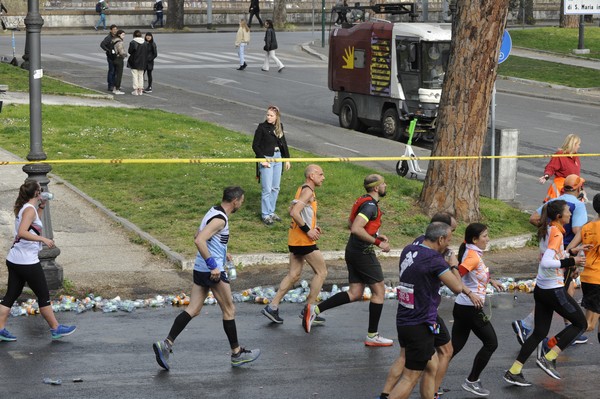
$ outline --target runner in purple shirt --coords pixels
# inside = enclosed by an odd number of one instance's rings
[[[440,280],[455,293],[460,293],[463,287],[461,282],[450,271],[448,264],[442,255],[451,243],[452,229],[447,223],[433,222],[427,228],[423,244],[407,246],[403,251],[400,260],[400,285],[398,292],[397,330],[402,355],[406,359],[402,377],[390,393],[390,397],[408,398],[424,371],[420,394],[424,397],[433,397],[435,392],[435,379],[438,363],[434,345],[434,336],[440,332],[436,322],[438,305],[441,299],[439,294]]]

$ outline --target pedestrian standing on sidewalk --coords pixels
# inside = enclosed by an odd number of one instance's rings
[[[121,95],[125,94],[121,89],[121,85],[124,66],[124,59],[126,59],[128,55],[124,48],[124,42],[125,34],[124,30],[118,30],[115,38],[113,38],[112,42],[115,53],[115,57],[113,61],[115,72],[115,84],[114,88],[113,93],[117,95]]]
[[[259,22],[261,29],[263,26],[263,22],[260,17],[259,12],[260,14],[259,0],[250,0],[249,15],[248,26],[251,27],[252,21],[253,16],[256,16]]]
[[[113,44],[114,44],[113,40],[117,37],[117,33],[118,29],[116,25],[112,24],[110,28],[109,34],[103,39],[100,45],[101,49],[104,50],[107,58],[108,68],[107,78],[108,90],[109,92],[113,92],[115,88],[116,72],[114,61],[116,57],[116,53]]]
[[[314,304],[327,276],[327,270],[324,258],[316,243],[320,237],[321,230],[317,223],[317,204],[315,192],[316,187],[320,187],[325,179],[322,168],[317,165],[308,165],[304,170],[305,182],[297,190],[289,211],[292,221],[288,233],[289,265],[288,273],[281,282],[278,290],[271,303],[260,312],[273,322],[281,325],[284,321],[279,315],[279,305],[284,296],[300,278],[305,259],[315,274],[310,284],[310,292],[307,298],[307,303]],[[315,320],[315,324],[326,321],[320,317]]]
[[[147,75],[148,84],[146,89],[142,91],[145,93],[152,93],[153,74],[154,62],[158,55],[157,50],[157,46],[153,38],[153,34],[151,32],[147,32],[145,36],[145,40],[147,48],[147,59],[145,72]]]
[[[255,132],[252,148],[257,158],[265,159],[257,164],[257,177],[261,184],[261,218],[264,224],[269,226],[276,222],[280,222],[281,218],[275,213],[277,201],[280,190],[281,177],[284,167],[287,172],[291,167],[290,162],[286,161],[284,166],[281,162],[274,162],[273,159],[290,158],[289,150],[285,136],[280,112],[278,106],[269,106],[266,113],[266,117],[265,121],[259,124]]]
[[[144,73],[147,64],[148,50],[148,46],[145,41],[140,30],[135,30],[133,34],[133,40],[130,42],[128,50],[129,56],[127,66],[131,68],[133,84],[133,90],[131,94],[139,96],[143,94],[144,84]]]
[[[105,0],[99,0],[97,4],[96,5],[96,11],[99,15],[99,19],[94,28],[95,28],[96,31],[101,24],[104,30],[106,30],[106,11],[108,8],[108,6]]]
[[[244,190],[238,186],[231,186],[224,189],[221,204],[210,208],[203,218],[195,237],[194,241],[198,250],[195,261],[193,275],[193,284],[190,302],[186,309],[177,316],[166,339],[153,344],[157,362],[164,370],[169,370],[168,360],[175,340],[193,318],[198,316],[210,291],[212,292],[223,314],[223,327],[231,348],[231,364],[233,368],[256,360],[260,354],[260,349],[247,350],[239,345],[235,317],[235,308],[232,297],[229,279],[224,267],[227,260],[231,258],[227,250],[229,238],[229,217],[241,207],[244,201]]]
[[[264,41],[265,41],[264,50],[266,52],[264,61],[263,66],[261,70],[265,72],[269,72],[269,64],[271,59],[275,62],[278,68],[278,72],[281,73],[285,66],[276,56],[275,51],[278,47],[276,36],[273,26],[272,20],[267,19],[265,22],[266,31]]]
[[[59,324],[55,317],[50,300],[46,279],[38,255],[44,243],[49,249],[55,246],[54,241],[43,236],[43,227],[41,219],[47,202],[41,196],[42,190],[38,182],[33,180],[27,180],[19,189],[19,193],[14,205],[15,222],[14,227],[14,240],[6,258],[6,264],[8,271],[8,284],[5,296],[0,304],[0,341],[16,341],[16,337],[6,330],[5,326],[12,306],[21,294],[25,283],[34,292],[37,298],[40,313],[49,325],[52,339],[58,339],[71,334],[76,330],[76,326],[67,326]]]
[[[380,234],[382,212],[379,207],[379,202],[386,194],[387,186],[383,177],[377,174],[372,174],[364,177],[363,184],[366,193],[356,200],[349,215],[348,224],[350,235],[345,250],[345,260],[348,270],[349,290],[337,294],[315,306],[307,303],[304,314],[303,326],[306,332],[310,332],[312,322],[315,316],[328,310],[352,302],[362,300],[366,286],[368,285],[372,293],[369,306],[369,317],[367,333],[364,344],[371,347],[388,347],[393,345],[393,341],[379,335],[378,327],[385,297],[384,277],[381,265],[375,254],[375,247],[379,248],[384,252],[390,252],[390,246],[387,236]]]
[[[162,0],[156,0],[153,9],[155,11],[156,19],[150,25],[153,30],[160,21],[160,25],[161,29],[164,25],[163,24],[163,4]]]
[[[580,177],[581,169],[580,161],[577,154],[581,144],[581,138],[574,134],[569,134],[565,139],[562,145],[555,154],[571,154],[570,156],[562,157],[554,157],[549,161],[544,170],[544,175],[538,179],[541,184],[546,183],[551,176],[555,176],[553,182],[548,189],[547,194],[543,202],[545,203],[551,199],[559,197],[563,190],[564,182],[567,176],[574,174]]]
[[[490,271],[483,261],[482,255],[490,240],[487,226],[480,223],[470,223],[465,230],[465,239],[459,249],[458,258],[460,262],[458,269],[464,287],[468,288],[471,295],[467,296],[463,293],[457,295],[453,311],[454,323],[452,329],[452,335],[453,359],[464,347],[472,331],[482,342],[483,346],[476,355],[469,375],[461,386],[465,390],[479,396],[488,396],[491,392],[484,388],[480,381],[480,374],[487,365],[492,355],[498,347],[498,340],[494,328],[491,323],[491,316],[486,315],[482,307],[486,299],[486,292],[488,281],[498,291],[504,291],[498,281],[490,279]],[[473,301],[472,296],[478,297],[479,301]]]
[[[239,24],[239,28],[236,34],[235,46],[238,50],[238,53],[240,64],[239,68],[236,70],[243,70],[247,67],[247,63],[245,61],[245,50],[250,41],[250,29],[246,23],[245,19],[241,19]]]
[[[534,291],[535,311],[534,331],[524,342],[514,363],[504,375],[504,380],[511,384],[519,386],[531,386],[530,382],[526,380],[522,373],[522,369],[526,361],[536,348],[548,334],[554,311],[572,323],[567,326],[556,336],[557,344],[545,354],[537,358],[536,364],[551,377],[557,379],[562,379],[555,366],[555,361],[561,352],[570,345],[587,327],[586,318],[576,300],[568,295],[564,287],[564,273],[559,269],[570,269],[573,273],[577,266],[584,266],[585,258],[580,256],[570,257],[564,249],[563,238],[565,224],[569,222],[571,214],[568,204],[563,200],[556,200],[547,203],[542,213],[542,220],[548,221],[539,228],[538,235],[540,248],[544,248],[544,252],[539,264]],[[584,248],[576,247],[576,252]]]

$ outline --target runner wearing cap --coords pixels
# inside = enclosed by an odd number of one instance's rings
[[[566,249],[569,245],[576,235],[581,231],[582,227],[588,220],[587,210],[583,202],[579,199],[583,192],[583,186],[586,180],[572,173],[564,181],[563,194],[559,197],[551,200],[550,202],[560,199],[566,201],[572,215],[570,222],[564,225],[563,243]],[[515,333],[520,344],[524,342],[533,329],[534,315],[532,311],[527,317],[521,320],[516,320],[512,322],[512,326]],[[565,270],[565,286],[569,295],[572,297],[575,292],[575,285],[572,281],[574,276],[567,270]],[[538,228],[542,223],[541,217],[543,205],[534,212],[530,218],[530,223]],[[574,344],[583,344],[587,342],[588,338],[582,334],[574,342]],[[545,248],[540,248],[540,260]]]

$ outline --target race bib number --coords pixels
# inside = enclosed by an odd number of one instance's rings
[[[408,286],[402,285],[397,288],[397,294],[398,300],[403,307],[410,309],[414,309],[414,287],[412,284]]]

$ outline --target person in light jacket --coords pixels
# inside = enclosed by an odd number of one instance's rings
[[[121,95],[125,94],[121,89],[121,84],[123,72],[124,65],[124,61],[128,56],[127,52],[124,50],[124,46],[123,41],[125,37],[125,33],[124,30],[118,30],[115,38],[112,39],[113,45],[116,55],[113,60],[113,64],[115,71],[115,83],[113,93],[117,95]]]
[[[250,40],[250,30],[245,20],[246,19],[241,19],[239,24],[239,28],[237,32],[236,37],[235,45],[238,50],[238,54],[240,62],[240,67],[236,70],[243,70],[247,67],[247,63],[245,61],[245,47],[249,44]]]

